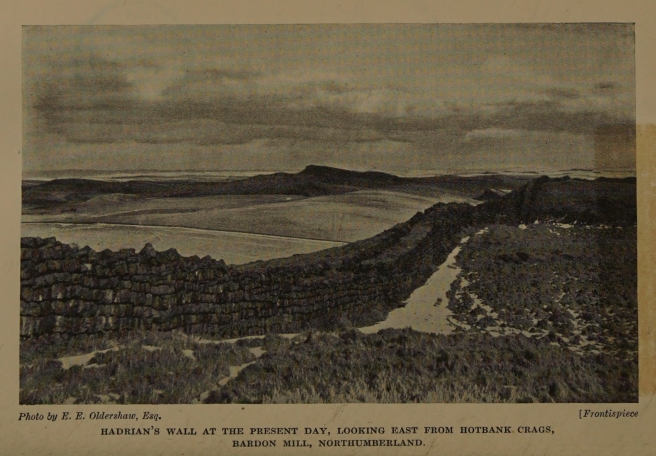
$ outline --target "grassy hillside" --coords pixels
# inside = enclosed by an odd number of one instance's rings
[[[493,226],[483,235],[474,237],[462,250],[457,261],[462,270],[460,277],[452,283],[449,306],[455,313],[454,318],[468,330],[497,333],[524,331],[574,350],[614,353],[619,359],[636,359],[638,339],[637,266],[637,247],[635,227],[611,227],[600,225],[531,224],[522,229],[509,226]]]

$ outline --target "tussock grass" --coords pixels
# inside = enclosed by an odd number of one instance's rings
[[[466,279],[467,285],[461,287],[461,280],[454,281],[449,292],[449,307],[461,323],[479,327],[494,326],[494,321],[489,319],[476,320],[478,315],[488,316],[480,307],[476,310],[471,296],[477,297],[511,327],[522,330],[547,331],[552,340],[568,339],[567,345],[579,345],[574,341],[582,337],[595,344],[587,348],[614,353],[621,358],[636,357],[638,348],[637,248],[635,226],[609,227],[601,224],[573,226],[565,230],[551,223],[542,223],[522,229],[511,226],[493,225],[486,234],[473,237],[461,250],[456,263],[463,268],[459,279]]]
[[[45,359],[55,359],[64,356],[70,356],[79,355],[96,351],[109,349],[117,346],[117,341],[126,337],[136,337],[125,334],[110,335],[109,333],[104,333],[85,336],[71,337],[67,337],[56,334],[45,335],[37,338],[22,340],[20,344],[20,364],[22,365]]]
[[[22,343],[21,356],[27,362],[20,367],[20,404],[103,403],[109,402],[130,404],[141,403],[191,403],[203,393],[215,387],[220,379],[229,375],[229,367],[253,361],[255,357],[247,348],[228,344],[201,343],[181,333],[164,333],[152,331],[132,333],[112,340],[97,338],[82,340],[60,341],[43,354],[34,351],[47,342]],[[66,370],[56,358],[64,354],[89,353],[110,345],[118,349],[93,354],[85,366],[75,365]],[[72,348],[72,352],[64,351]]]
[[[609,354],[579,356],[549,342],[517,336],[494,337],[484,334],[431,335],[410,330],[387,329],[376,334],[365,335],[354,329],[332,334],[307,331],[291,340],[271,334],[261,339],[244,339],[233,344],[205,343],[181,333],[148,331],[126,334],[112,339],[62,340],[52,344],[46,354],[35,352],[39,347],[49,348],[45,341],[23,342],[21,356],[26,362],[20,368],[20,404],[102,403],[194,403],[204,396],[207,403],[300,403],[519,402],[637,402],[637,360],[621,360]],[[259,346],[266,353],[224,386],[218,386],[219,380],[229,375],[229,366],[239,366],[256,359],[249,349]],[[70,349],[75,354],[89,354],[84,364],[63,369],[58,357]],[[94,351],[114,347],[104,353]]]
[[[379,403],[440,402],[637,402],[637,361],[622,362],[611,356],[603,354],[590,357],[582,357],[547,342],[518,336],[494,337],[482,334],[432,335],[409,330],[386,330],[368,336],[353,330],[337,335],[311,333],[290,341],[283,340],[255,363],[247,367],[230,383],[210,393],[207,403],[324,403],[373,402]]]

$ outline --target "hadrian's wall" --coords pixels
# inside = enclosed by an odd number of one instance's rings
[[[459,241],[464,227],[481,225],[489,221],[491,214],[462,204],[438,205],[373,238],[326,251],[240,266],[232,266],[210,258],[182,257],[173,250],[157,252],[147,245],[142,251],[129,250],[96,252],[89,248],[63,244],[53,239],[25,238],[21,239],[21,337],[26,338],[52,333],[71,335],[138,329],[183,330],[187,332],[232,337],[268,333],[295,333],[311,327],[329,329],[349,321],[354,324],[369,324],[383,319],[388,311],[396,307],[427,279]]]

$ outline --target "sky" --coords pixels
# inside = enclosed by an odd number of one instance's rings
[[[534,170],[635,168],[635,102],[634,29],[632,24],[318,24],[310,25],[106,26],[23,27],[23,173],[77,169],[94,170],[226,171],[231,170],[291,171],[317,164],[360,170],[377,170],[402,174],[412,171]]]

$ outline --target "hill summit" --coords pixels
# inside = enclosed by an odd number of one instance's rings
[[[405,179],[394,175],[381,172],[371,171],[359,172],[326,166],[316,165],[309,165],[296,176],[303,177],[310,177],[319,181],[343,185],[347,185],[356,183],[361,185],[366,182],[373,184],[396,184],[404,182]]]

